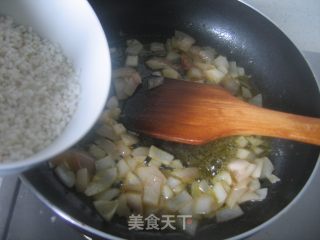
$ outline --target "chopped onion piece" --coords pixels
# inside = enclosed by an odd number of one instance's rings
[[[118,123],[114,125],[113,126],[114,132],[118,135],[124,134],[126,131],[126,129],[123,124],[119,123]]]
[[[167,78],[176,79],[180,79],[181,77],[179,73],[175,70],[172,68],[166,68],[162,70],[162,75]]]
[[[257,179],[252,179],[248,185],[249,191],[255,191],[259,189],[261,185],[259,180]]]
[[[105,220],[110,221],[115,213],[117,209],[118,205],[118,201],[116,200],[112,201],[104,200],[97,200],[99,201],[95,201],[94,204],[95,207],[100,214]]]
[[[150,69],[155,70],[159,70],[170,67],[168,63],[163,59],[159,58],[152,58],[148,60],[145,63]]]
[[[175,31],[175,35],[172,40],[173,44],[174,42],[174,47],[185,52],[187,52],[195,42],[195,40],[190,36],[184,33],[179,31]]]
[[[238,93],[240,86],[240,82],[236,79],[231,78],[231,77],[227,75],[221,80],[220,84],[227,90],[232,94],[235,95]]]
[[[152,158],[160,160],[164,165],[169,165],[174,158],[174,156],[156,147],[152,145],[149,150],[148,156]]]
[[[194,63],[194,67],[195,66],[203,71],[209,70],[211,69],[215,69],[216,67],[214,65],[206,63],[199,62],[195,61]]]
[[[139,139],[135,136],[131,134],[127,133],[125,133],[121,135],[121,138],[125,145],[130,146],[131,146],[138,143],[139,141]]]
[[[162,195],[164,199],[169,199],[173,197],[174,195],[173,191],[171,189],[168,185],[164,185],[162,188]]]
[[[163,78],[161,73],[159,73],[160,75],[161,76],[157,77],[148,78],[147,85],[148,83],[148,87],[146,88],[151,89],[152,89],[159,86],[163,84],[164,78]]]
[[[187,191],[182,191],[174,197],[168,200],[167,199],[166,206],[169,210],[174,212],[177,211],[183,207],[184,207],[184,205],[193,200],[192,198]]]
[[[233,184],[232,183],[232,178],[229,172],[225,171],[223,171],[219,172],[215,177],[214,175],[212,182],[214,183],[219,181],[223,181],[227,183],[229,185]]]
[[[217,200],[217,203],[220,204],[224,203],[227,197],[227,193],[220,182],[218,182],[213,185],[213,191]]]
[[[147,147],[138,147],[134,149],[133,148],[132,153],[131,151],[132,156],[148,156],[149,152],[149,148]]]
[[[144,182],[143,193],[143,203],[150,206],[158,206],[161,194],[162,182],[162,181],[157,178],[152,178],[154,179],[147,182]]]
[[[130,168],[124,159],[122,159],[117,163],[118,173],[119,171],[119,176],[120,178],[124,178],[130,170]]]
[[[151,159],[148,164],[148,166],[151,166],[160,167],[162,163],[160,160],[155,159]]]
[[[265,199],[268,193],[268,189],[266,188],[263,188],[256,190],[256,192],[259,197],[259,201],[261,201]]]
[[[123,157],[128,157],[131,153],[131,149],[122,141],[118,141],[116,146],[118,151],[119,155]]]
[[[114,168],[108,168],[108,169],[97,172],[95,176],[93,177],[93,181],[90,182],[87,187],[85,191],[85,195],[90,196],[92,196],[105,190],[109,188],[117,178],[117,170],[114,166]]]
[[[221,71],[217,69],[209,69],[211,70],[207,70],[204,72],[207,80],[213,82],[217,84],[221,82],[220,81],[224,78],[225,75],[226,74]]]
[[[252,148],[253,152],[258,155],[259,155],[264,152],[264,149],[260,147],[258,147],[256,146]]]
[[[254,105],[262,107],[263,103],[262,96],[261,94],[257,94],[257,95],[250,99],[248,102]]]
[[[248,145],[248,141],[245,137],[241,136],[236,139],[236,143],[238,146],[243,148],[247,146]]]
[[[106,156],[106,152],[96,145],[92,144],[91,146],[90,144],[89,151],[90,155],[97,159],[104,158],[102,157]]]
[[[148,184],[150,182],[155,182],[155,181],[163,183],[166,181],[166,178],[158,168],[153,166],[146,167],[142,166],[144,167],[139,167],[136,169],[136,173],[138,177],[142,180],[144,184]]]
[[[251,175],[254,178],[260,178],[261,176],[263,165],[263,159],[259,158],[260,159],[255,159],[254,162],[256,166],[256,168]]]
[[[113,158],[117,158],[119,155],[118,150],[115,144],[111,141],[107,139],[99,139],[95,141],[99,148],[103,149],[107,154]],[[99,159],[103,158],[105,155],[104,156],[97,158]]]
[[[273,184],[281,180],[280,179],[280,178],[273,174],[272,174],[266,178]]]
[[[179,61],[180,57],[180,55],[178,53],[171,51],[167,53],[166,59],[171,62],[175,62]]]
[[[94,198],[97,200],[107,200],[111,201],[112,200],[120,194],[120,190],[117,188],[112,188],[108,189],[102,192],[95,195]]]
[[[99,127],[96,131],[96,133],[100,136],[105,137],[109,139],[114,141],[119,140],[119,135],[115,134],[117,133],[115,132],[113,127],[109,125],[103,124],[103,125]]]
[[[247,188],[233,188],[230,193],[226,201],[226,205],[230,208],[233,208],[235,205],[247,190]]]
[[[128,217],[130,214],[130,210],[127,204],[127,201],[126,194],[121,194],[118,199],[118,207],[116,211],[117,215],[121,217]]]
[[[226,57],[219,55],[215,60],[214,58],[214,62],[213,62],[216,67],[218,68],[220,67],[222,69],[226,69],[228,72],[229,65],[229,63]],[[226,73],[227,73],[227,72],[223,72]]]
[[[191,201],[187,203],[182,207],[178,210],[179,214],[186,215],[191,215],[193,211],[193,203],[194,205],[193,201]]]
[[[216,212],[216,216],[217,222],[223,222],[231,220],[241,216],[244,213],[241,208],[237,205],[236,205],[232,208],[225,208],[220,210]]]
[[[147,157],[145,156],[134,156],[131,158],[132,157],[126,158],[126,160],[131,170],[135,170],[136,167],[144,163],[144,162]]]
[[[125,65],[129,67],[137,67],[138,65],[138,60],[139,62],[138,57],[139,56],[134,56],[128,55],[126,58]]]
[[[110,100],[108,100],[106,105],[108,109],[118,108],[119,106],[119,102],[117,98],[115,97],[117,96],[112,96],[112,97],[108,99]]]
[[[75,186],[77,191],[80,192],[84,192],[88,185],[90,178],[89,180],[89,176],[88,169],[86,168],[81,168],[83,169],[79,169],[76,173],[76,175]]]
[[[199,189],[203,192],[207,192],[209,190],[209,186],[206,180],[205,181],[204,179],[200,181],[199,185]]]
[[[201,196],[197,198],[194,200],[193,211],[194,214],[208,214],[214,210],[215,209],[215,205],[214,201],[212,197],[208,195],[201,195]]]
[[[245,160],[239,159],[240,160],[235,160],[231,162],[228,164],[228,168],[232,173],[235,179],[239,182],[250,176],[256,168],[256,164],[252,164]]]
[[[251,152],[248,150],[244,148],[239,148],[238,150],[237,148],[236,156],[237,158],[242,159],[247,159]]]
[[[250,90],[249,89],[245,87],[241,87],[241,89],[242,97],[247,98],[247,99],[252,98],[252,94]]]
[[[262,158],[263,164],[262,170],[261,172],[261,176],[259,177],[263,178],[267,178],[271,176],[273,171],[274,171],[274,167],[272,163],[269,158],[265,157]]]
[[[175,169],[170,173],[174,176],[180,179],[182,182],[187,183],[191,183],[199,176],[199,172],[198,168],[194,167],[185,167],[187,168]]]
[[[66,186],[70,188],[74,186],[75,182],[75,174],[64,165],[61,164],[55,168],[55,172],[59,178],[63,183]]]
[[[141,192],[143,190],[143,186],[141,181],[140,180],[136,175],[131,172],[129,172],[126,176],[126,177],[124,181],[123,189],[126,191],[134,191]]]
[[[130,192],[126,193],[125,192],[125,196],[127,200],[127,204],[131,210],[135,213],[141,214],[143,210],[142,197],[140,193],[135,193]]]
[[[238,72],[237,65],[235,61],[230,61],[229,64],[229,71],[230,75],[234,78],[238,76]]]
[[[182,184],[182,182],[180,180],[173,177],[169,177],[166,182],[167,185],[172,189]]]
[[[172,161],[170,165],[170,167],[175,168],[179,168],[177,169],[183,168],[183,166],[180,160],[178,159],[176,159]]]
[[[257,201],[261,198],[254,192],[247,192],[245,193],[244,193],[238,201],[239,204],[242,203],[249,201]]]
[[[142,51],[143,47],[143,46],[138,40],[134,39],[130,40],[127,40],[127,46],[126,53],[132,55],[137,55]]]
[[[188,71],[187,73],[187,77],[190,79],[201,79],[203,78],[203,74],[201,70],[199,68],[195,67],[191,67]]]

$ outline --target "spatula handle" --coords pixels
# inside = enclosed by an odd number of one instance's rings
[[[320,119],[316,118],[308,117],[292,114],[275,111],[256,107],[252,107],[252,111],[247,111],[245,119],[242,121],[254,121],[247,133],[251,134],[262,135],[266,136],[284,138],[286,139],[299,141],[312,144],[320,145]],[[242,126],[239,126],[240,131]],[[242,132],[243,135],[246,132]],[[247,127],[248,123],[245,124]]]

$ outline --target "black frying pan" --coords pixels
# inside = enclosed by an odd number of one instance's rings
[[[279,29],[258,13],[236,0],[163,0],[159,1],[141,0],[92,0],[91,3],[102,23],[111,46],[123,44],[125,39],[136,38],[144,42],[164,40],[168,37],[173,35],[175,29],[183,31],[195,37],[200,45],[207,45],[214,46],[218,51],[245,68],[247,72],[252,75],[255,86],[263,93],[265,106],[273,109],[316,117],[320,116],[320,100],[319,91],[313,75],[302,56],[293,44]],[[319,153],[318,147],[288,141],[273,139],[272,144],[272,150],[271,157],[275,165],[275,174],[281,178],[281,182],[270,187],[267,199],[259,203],[249,203],[243,206],[245,213],[242,217],[222,224],[217,224],[213,221],[209,221],[198,229],[195,239],[222,239],[236,236],[245,237],[257,230],[258,226],[274,217],[291,202],[305,185],[315,166]],[[70,222],[89,233],[110,238],[112,235],[124,238],[135,239],[184,239],[190,237],[181,233],[148,232],[144,233],[128,231],[126,223],[115,219],[110,223],[105,223],[95,211],[87,200],[64,187],[45,164],[23,174],[23,178],[47,204]]]

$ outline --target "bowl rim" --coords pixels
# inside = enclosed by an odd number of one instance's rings
[[[103,101],[101,104],[100,109],[93,118],[87,129],[80,135],[74,139],[64,146],[59,148],[58,151],[51,152],[45,155],[45,157],[37,156],[38,153],[40,153],[47,148],[50,144],[43,149],[29,157],[25,159],[12,162],[8,161],[0,163],[0,176],[5,175],[22,172],[36,165],[49,160],[55,157],[63,152],[67,150],[75,144],[87,134],[97,121],[103,110],[108,97],[111,84],[111,62],[110,51],[107,39],[101,23],[92,7],[87,0],[82,0],[85,8],[88,9],[88,13],[93,19],[96,25],[98,34],[99,34],[103,43],[101,46],[101,52],[105,52],[104,56],[105,76],[107,80],[105,86],[107,94],[105,94]],[[56,139],[60,137],[60,134]]]

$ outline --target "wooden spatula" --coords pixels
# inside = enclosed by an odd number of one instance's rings
[[[240,100],[230,94],[222,88],[215,86],[195,83],[179,80],[165,79],[162,85],[150,90],[145,90],[139,91],[126,101],[123,113],[122,120],[126,127],[130,129],[159,139],[195,145],[203,144],[215,139],[228,136],[239,135],[258,135],[282,138],[320,145],[320,119],[302,116],[270,110],[251,105]]]

